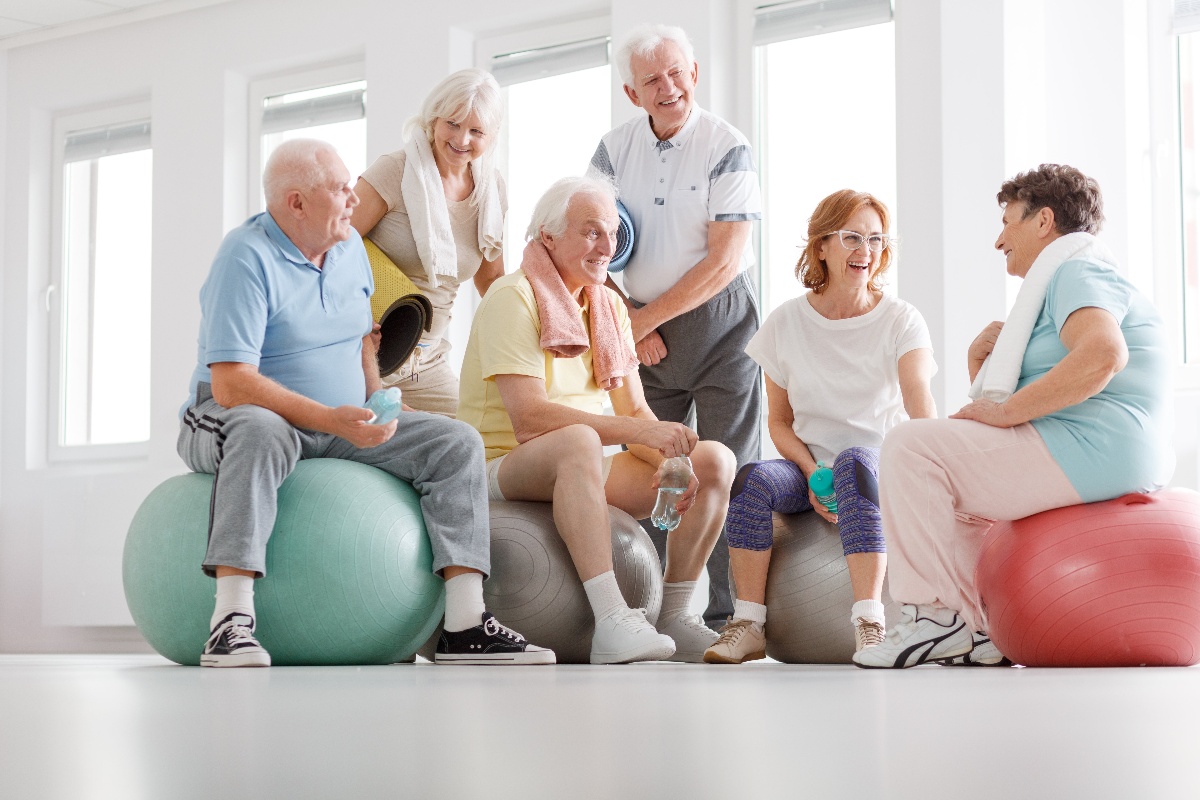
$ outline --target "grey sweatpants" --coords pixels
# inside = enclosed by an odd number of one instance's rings
[[[490,530],[483,446],[479,434],[467,424],[433,414],[414,412],[402,413],[395,436],[375,448],[360,449],[340,437],[296,428],[275,413],[259,406],[245,405],[226,410],[212,398],[210,385],[201,382],[197,390],[197,402],[185,412],[176,449],[191,470],[215,475],[210,510],[208,549],[202,567],[207,574],[214,575],[216,566],[228,566],[265,575],[267,542],[275,522],[277,490],[301,458],[340,458],[374,466],[412,484],[421,496],[421,508],[432,549],[434,572],[453,565],[481,570],[486,576],[490,569]]]
[[[661,325],[658,329],[667,349],[667,356],[658,365],[639,367],[647,403],[659,419],[692,425],[700,439],[721,442],[733,451],[739,467],[761,458],[761,389],[760,368],[745,352],[746,346],[760,326],[755,290],[745,270],[706,303]],[[734,611],[728,576],[728,548],[723,536],[708,559],[707,570],[710,582],[710,601],[704,616],[709,625],[720,625]],[[666,534],[644,524],[662,555],[665,551]]]

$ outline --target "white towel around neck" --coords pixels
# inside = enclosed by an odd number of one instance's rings
[[[401,181],[401,187],[418,255],[433,288],[437,288],[439,277],[458,277],[457,251],[442,182],[430,144],[420,129],[405,145],[406,159]],[[503,210],[500,202],[498,184],[490,169],[481,169],[480,158],[469,162],[478,196],[478,244],[485,260],[494,261],[501,255],[503,239]]]
[[[1044,303],[1049,284],[1062,264],[1073,259],[1085,259],[1101,261],[1115,266],[1116,262],[1108,248],[1093,235],[1085,232],[1075,232],[1060,237],[1045,247],[1035,260],[1021,284],[1017,297],[1000,333],[993,351],[985,360],[972,384],[969,394],[971,399],[983,398],[999,403],[1005,402],[1016,389],[1025,352]]]

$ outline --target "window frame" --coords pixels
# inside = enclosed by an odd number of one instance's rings
[[[66,319],[66,254],[65,173],[68,163],[65,152],[68,135],[81,131],[151,120],[151,145],[148,149],[153,153],[152,107],[148,98],[109,105],[95,109],[67,111],[53,116],[52,129],[50,260],[50,277],[43,300],[48,320],[48,343],[47,376],[50,412],[46,419],[46,457],[48,462],[64,464],[92,461],[112,461],[149,458],[152,430],[142,442],[67,445],[62,443],[64,404],[64,326]],[[153,233],[153,217],[149,227]],[[89,351],[89,366],[93,358]]]
[[[266,209],[262,194],[262,170],[265,165],[262,150],[264,102],[269,98],[280,95],[312,90],[366,80],[366,70],[364,61],[357,60],[309,67],[257,79],[249,83],[247,101],[248,105],[247,130],[248,134],[246,195],[247,199],[247,215],[253,215]]]

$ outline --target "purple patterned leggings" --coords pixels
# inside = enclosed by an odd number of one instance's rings
[[[773,541],[772,512],[791,514],[811,510],[807,487],[802,473],[793,462],[783,459],[748,463],[739,470],[731,489],[731,499],[726,526],[729,547],[760,551],[770,549]],[[886,552],[880,517],[878,487],[879,449],[863,447],[851,447],[839,454],[833,465],[836,498],[838,506],[838,525],[845,554]]]

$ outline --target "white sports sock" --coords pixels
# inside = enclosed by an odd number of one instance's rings
[[[660,629],[673,622],[676,617],[687,611],[692,596],[696,585],[696,581],[663,583],[663,597],[657,625]]]
[[[239,612],[254,617],[255,613],[254,604],[254,578],[240,575],[232,575],[216,579],[215,609],[210,622],[210,630],[214,629],[225,617],[234,612]]]
[[[480,625],[486,610],[483,597],[483,574],[476,572],[468,572],[456,576],[445,581],[446,592],[444,626],[445,631],[457,632]]]
[[[615,572],[611,570],[594,577],[582,583],[597,622],[616,612],[629,608],[615,579]]]
[[[733,620],[747,620],[757,623],[760,627],[765,625],[767,613],[767,608],[765,605],[739,599],[735,599],[733,616]]]
[[[861,617],[883,624],[885,619],[884,604],[879,600],[870,599],[857,601],[852,605],[851,616],[851,620],[852,624],[856,624],[856,620]]]

